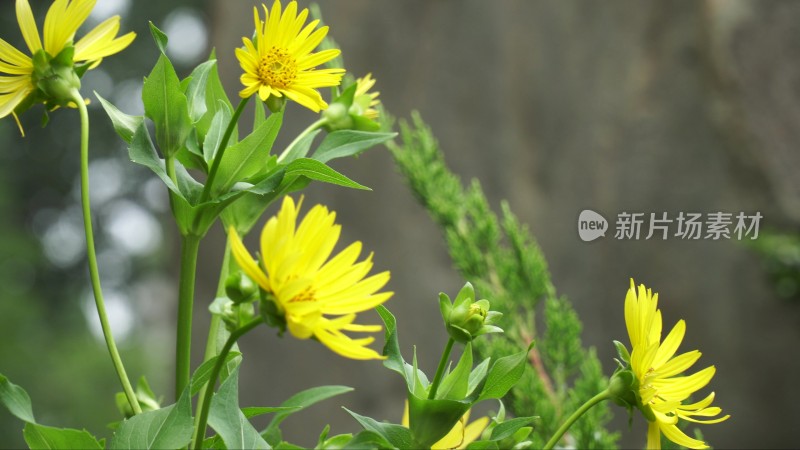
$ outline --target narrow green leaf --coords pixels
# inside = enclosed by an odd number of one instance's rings
[[[190,75],[191,80],[188,85],[185,92],[188,104],[190,118],[195,122],[199,121],[201,117],[206,113],[207,109],[205,100],[208,77],[210,71],[216,64],[216,60],[212,59],[197,66]]]
[[[196,395],[205,385],[209,379],[214,366],[217,360],[218,356],[215,356],[202,364],[197,368],[192,376],[190,385],[191,389],[191,396]],[[232,351],[226,356],[226,363],[241,355],[241,353]]]
[[[468,382],[472,367],[473,360],[471,343],[467,342],[461,357],[454,370],[447,375],[442,381],[437,394],[437,398],[460,400],[466,397],[468,389]]]
[[[114,105],[103,98],[97,93],[97,92],[93,92],[112,121],[114,128],[117,133],[126,143],[130,143],[136,130],[143,121],[143,116],[133,116],[123,113]]]
[[[371,189],[356,182],[350,179],[323,163],[313,159],[305,158],[301,158],[291,162],[286,168],[286,179],[291,179],[298,176],[304,176],[312,180],[320,181],[328,183],[356,189],[371,190]]]
[[[203,144],[203,157],[208,164],[211,164],[218,150],[227,127],[231,119],[233,113],[223,101],[219,101],[217,110],[212,120]]]
[[[267,163],[270,158],[270,151],[281,126],[283,113],[272,114],[272,115],[256,130],[240,142],[227,148],[220,163],[216,179],[212,188],[216,193],[225,192],[237,182],[245,181],[254,176],[264,172],[267,168]]]
[[[414,440],[409,429],[400,425],[387,423],[383,422],[379,422],[369,417],[362,416],[348,409],[343,407],[348,413],[358,421],[364,429],[378,434],[384,438],[392,445],[398,448],[404,449],[421,448]]]
[[[479,441],[475,441],[467,445],[466,450],[498,450],[499,448],[495,441],[485,440],[481,440]]]
[[[134,416],[122,422],[111,441],[110,449],[147,449],[180,448],[189,444],[192,438],[193,426],[190,389],[186,389],[180,397],[177,403],[157,410],[145,412]]]
[[[271,413],[288,412],[292,412],[299,409],[301,407],[245,407],[241,409],[243,413],[248,419],[262,415]]]
[[[0,401],[13,415],[26,422],[34,423],[36,422],[33,414],[30,397],[23,388],[10,382],[4,375],[0,374]]]
[[[482,391],[477,401],[489,399],[500,399],[514,386],[521,377],[527,365],[527,355],[533,345],[533,342],[527,349],[521,352],[498,359],[490,368]]]
[[[292,396],[281,404],[280,407],[293,409],[291,410],[276,413],[269,425],[262,434],[266,437],[278,435],[279,426],[286,418],[295,413],[326,399],[352,391],[353,388],[345,386],[332,385],[315,387],[300,392]]]
[[[396,320],[392,313],[383,305],[380,305],[375,308],[384,323],[385,329],[385,342],[382,355],[387,357],[383,363],[384,366],[400,374],[407,380],[406,365],[399,348],[399,340],[396,328]]]
[[[212,400],[209,415],[208,423],[221,437],[227,448],[232,449],[267,449],[271,448],[240,410],[238,402],[238,367],[230,375],[222,384]]]
[[[168,41],[167,35],[153,24],[153,22],[149,22],[150,31],[153,38],[159,49],[162,54],[165,54]]]
[[[394,449],[398,448],[393,445],[385,438],[381,434],[368,430],[363,430],[354,436],[348,441],[343,443],[341,448],[360,449]]]
[[[530,416],[528,417],[518,417],[503,422],[495,426],[492,431],[490,439],[492,441],[498,441],[510,437],[520,429],[530,424],[540,418],[537,416]]]
[[[129,156],[132,162],[148,167],[160,178],[171,191],[183,198],[183,194],[168,176],[164,161],[158,157],[156,150],[153,144],[148,131],[144,123],[140,123],[135,132],[129,146]]]
[[[468,382],[468,386],[467,395],[471,395],[477,388],[481,386],[481,382],[484,381],[485,377],[486,376],[491,358],[487,357],[479,365],[474,368],[470,374]]]
[[[361,153],[376,145],[387,141],[395,137],[398,133],[390,133],[370,132],[350,130],[340,130],[327,135],[313,155],[312,158],[321,162],[327,162],[333,159],[356,155]]]
[[[218,110],[220,102],[226,105],[229,111],[233,111],[233,107],[220,80],[218,72],[218,65],[214,65],[209,72],[206,84],[205,101],[207,110],[200,120],[195,124],[200,140],[204,141],[212,120]],[[235,130],[229,143],[230,144],[237,142],[237,134]],[[209,59],[216,59],[213,50]]]
[[[186,96],[181,89],[179,80],[173,66],[167,57],[162,53],[150,74],[145,81],[142,90],[142,98],[145,110],[145,115],[154,122],[156,131],[156,141],[164,154],[169,155],[175,154],[182,146],[192,129],[192,121],[189,115],[188,105]]]
[[[288,164],[297,159],[306,157],[307,154],[315,137],[319,134],[321,130],[316,130],[302,137],[301,139],[294,143],[285,156],[283,162]]]
[[[27,444],[31,450],[46,449],[84,449],[88,450],[99,449],[103,449],[104,445],[100,442],[86,430],[81,430],[65,428],[57,428],[40,425],[28,422],[23,430],[23,436]]]

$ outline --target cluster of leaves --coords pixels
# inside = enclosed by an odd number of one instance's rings
[[[568,415],[584,402],[606,387],[606,379],[593,349],[584,347],[580,338],[582,324],[567,299],[556,295],[542,252],[525,226],[519,223],[506,202],[502,202],[500,218],[491,210],[478,182],[474,181],[465,190],[459,178],[448,169],[438,143],[418,114],[413,114],[412,123],[400,122],[400,141],[388,144],[398,167],[416,196],[443,231],[454,263],[464,278],[473,282],[482,295],[492,300],[492,307],[505,313],[498,323],[506,332],[474,343],[475,350],[482,356],[512,353],[536,340],[537,347],[528,356],[534,370],[527,370],[506,397],[510,409],[519,416],[541,416],[531,439],[533,447],[541,447]],[[611,416],[608,406],[601,404],[588,411],[570,430],[568,438],[577,448],[610,448],[616,445],[617,435],[604,428]]]
[[[308,156],[317,133],[311,133],[294,142],[281,161],[271,150],[282,124],[283,110],[267,116],[263,103],[257,102],[252,133],[238,141],[238,127],[228,130],[229,124],[236,121],[241,108],[234,109],[219,79],[216,60],[212,58],[196,67],[189,76],[181,81],[165,52],[167,37],[151,23],[151,31],[161,53],[156,65],[144,82],[142,96],[145,112],[144,116],[128,115],[98,96],[120,137],[128,143],[130,160],[152,170],[170,190],[173,212],[182,235],[204,236],[220,214],[226,226],[234,226],[241,235],[249,231],[270,203],[285,194],[304,188],[313,180],[359,189],[367,189],[326,165],[330,160],[354,155],[390,138],[394,134],[346,130],[332,132],[326,136],[312,154]],[[193,169],[206,175],[205,184],[195,179],[187,169]],[[145,119],[152,121],[156,138],[154,143]]]
[[[238,376],[241,354],[229,353],[222,377],[222,383],[212,402],[209,424],[218,434],[203,442],[203,448],[221,449],[230,448],[267,449],[273,447],[296,448],[282,440],[279,425],[289,416],[323,400],[352,391],[348,386],[321,386],[302,391],[289,398],[277,407],[239,407]],[[190,443],[194,428],[191,407],[191,400],[209,380],[216,358],[212,358],[197,369],[191,379],[191,383],[183,393],[177,403],[161,408],[147,411],[113,425],[115,432],[108,445],[109,449],[130,449],[183,448]],[[36,422],[29,395],[24,389],[12,383],[4,376],[0,374],[0,402],[15,416],[26,423],[22,435],[31,449],[68,449],[72,448],[95,449],[107,448],[105,439],[98,439],[86,430],[49,427]],[[249,419],[265,414],[274,414],[268,426],[262,431],[255,430]]]

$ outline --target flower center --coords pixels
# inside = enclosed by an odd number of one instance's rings
[[[299,302],[309,302],[307,301],[316,302],[315,294],[315,290],[309,286],[289,300],[290,303]]]
[[[261,58],[258,69],[258,74],[260,79],[263,83],[272,87],[287,88],[293,83],[296,78],[298,70],[297,63],[294,57],[284,49],[276,47],[272,47],[265,56]]]

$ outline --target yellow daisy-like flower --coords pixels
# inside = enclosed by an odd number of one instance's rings
[[[477,440],[489,424],[489,417],[482,417],[468,424],[470,413],[469,409],[445,436],[431,446],[431,450],[450,449],[464,449],[471,443]],[[409,427],[409,408],[407,400],[406,402],[401,423],[404,427]]]
[[[265,101],[271,96],[280,97],[284,96],[316,112],[327,108],[327,104],[315,88],[336,86],[340,84],[345,69],[315,69],[315,67],[331,60],[340,54],[339,49],[330,49],[312,53],[328,33],[327,25],[315,30],[320,20],[314,20],[304,27],[309,11],[304,8],[298,15],[296,1],[290,2],[283,13],[280,1],[275,0],[271,9],[262,4],[265,15],[264,21],[260,19],[258,9],[254,7],[255,35],[255,42],[245,36],[243,40],[245,48],[236,48],[236,55],[244,72],[240,79],[245,88],[240,91],[240,96],[246,98],[258,93],[261,100]]]
[[[228,230],[232,253],[242,270],[272,296],[280,313],[284,314],[287,326],[292,335],[300,339],[314,337],[339,355],[354,359],[385,359],[380,354],[367,347],[375,338],[352,339],[342,332],[376,332],[381,330],[381,325],[361,325],[353,323],[357,313],[368,310],[383,303],[392,296],[392,292],[377,292],[389,281],[390,275],[387,271],[365,278],[372,267],[372,253],[364,261],[356,262],[361,252],[362,244],[356,241],[329,260],[340,235],[341,226],[334,223],[336,214],[321,205],[314,206],[297,226],[300,207],[287,195],[278,214],[268,220],[261,234],[260,264],[250,255],[233,227]]]
[[[360,105],[361,103],[360,99],[363,98],[366,100],[366,108],[361,115],[371,120],[376,120],[379,116],[379,111],[373,107],[380,105],[380,100],[377,99],[380,93],[378,92],[369,92],[375,84],[376,80],[372,78],[372,74],[368,73],[367,75],[356,80],[356,90],[354,96],[354,105]]]
[[[0,71],[4,76],[0,77],[0,118],[13,114],[16,107],[39,88],[35,77],[34,57],[39,51],[44,51],[48,61],[60,54],[66,47],[72,46],[75,33],[87,18],[95,5],[96,0],[55,0],[46,13],[42,43],[28,0],[16,0],[16,15],[23,37],[32,56],[27,56],[0,38]],[[72,63],[88,63],[90,68],[96,67],[104,57],[120,52],[135,39],[133,31],[117,38],[120,25],[120,16],[114,16],[104,21],[75,43]]]
[[[712,419],[702,419],[721,415],[721,408],[710,406],[714,398],[714,392],[699,402],[688,404],[682,403],[693,394],[707,385],[715,374],[715,366],[710,366],[691,375],[679,376],[693,365],[702,354],[696,350],[674,356],[684,337],[686,327],[683,319],[677,323],[662,342],[661,338],[662,326],[661,311],[657,308],[658,294],[640,285],[637,292],[632,279],[625,301],[625,321],[632,346],[631,359],[631,369],[638,381],[642,407],[649,421],[647,448],[660,449],[660,433],[677,444],[690,448],[707,448],[706,444],[702,441],[689,437],[678,428],[677,424],[680,419],[698,423],[717,423],[728,419],[729,415]]]

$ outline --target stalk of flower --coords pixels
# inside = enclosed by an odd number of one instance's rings
[[[661,434],[674,443],[692,449],[707,448],[706,443],[688,436],[677,427],[681,419],[690,422],[708,424],[718,423],[728,419],[729,415],[718,417],[722,412],[719,407],[711,406],[715,396],[713,392],[700,401],[693,403],[686,403],[690,397],[709,383],[715,373],[715,366],[710,366],[690,375],[680,375],[692,367],[702,354],[697,349],[675,356],[685,334],[685,322],[681,319],[662,341],[662,313],[657,307],[659,295],[641,284],[636,290],[633,279],[626,294],[624,312],[626,325],[632,347],[630,354],[623,344],[615,341],[622,365],[610,379],[608,388],[585,403],[559,428],[544,448],[551,449],[578,418],[595,404],[610,399],[630,409],[638,408],[648,421],[647,449],[661,449]]]
[[[16,14],[20,29],[31,56],[26,55],[0,38],[0,70],[5,76],[0,77],[0,118],[12,114],[24,136],[17,114],[38,103],[43,103],[51,109],[67,105],[78,108],[81,120],[81,200],[91,283],[101,326],[109,353],[130,406],[134,414],[141,413],[141,408],[127,375],[112,334],[106,312],[100,281],[91,220],[91,211],[89,199],[88,153],[89,120],[84,100],[79,92],[81,75],[99,64],[103,58],[119,52],[128,46],[136,36],[133,32],[117,37],[120,21],[119,16],[110,17],[73,44],[75,34],[94,8],[96,0],[55,0],[48,10],[44,23],[43,40],[40,35],[28,0],[16,0]]]
[[[378,332],[383,328],[378,325],[362,325],[354,323],[357,313],[371,309],[383,303],[392,296],[393,292],[378,292],[390,279],[389,271],[366,277],[372,267],[372,253],[364,260],[357,262],[362,248],[361,242],[354,242],[332,258],[331,253],[339,238],[341,227],[335,223],[335,214],[322,205],[314,206],[298,225],[299,206],[287,195],[277,215],[268,220],[261,234],[261,252],[259,263],[248,252],[234,228],[228,229],[232,254],[244,273],[257,283],[267,295],[268,303],[262,302],[262,311],[275,310],[293,336],[299,339],[315,338],[336,353],[347,358],[363,360],[385,358],[367,346],[374,341],[373,337],[353,339],[343,332]]]

